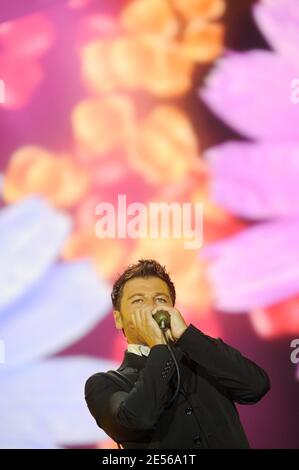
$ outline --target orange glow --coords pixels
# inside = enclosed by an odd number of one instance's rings
[[[148,50],[149,56],[151,52],[151,55],[148,69],[148,73],[144,76],[144,89],[153,94],[160,97],[172,97],[179,96],[186,93],[190,88],[192,84],[192,75],[194,68],[193,62],[185,55],[180,46],[174,43],[169,43],[163,42],[157,37],[149,36],[142,39],[145,51]]]
[[[134,89],[141,88],[144,86],[144,82],[145,76],[151,67],[151,62],[154,51],[151,47],[147,47],[144,38],[123,36],[113,41],[110,48],[110,61],[112,69],[119,82],[120,86],[126,87]]]
[[[298,313],[299,303],[299,297],[297,296],[292,298],[275,304],[268,307],[254,309],[250,314],[249,318],[256,332],[262,337],[268,339],[284,336],[290,336],[298,334],[299,330],[299,317]]]
[[[209,186],[209,182],[207,178],[201,185],[197,187],[191,192],[190,197],[190,201],[193,203],[200,202],[204,204],[204,208],[205,218],[212,222],[225,223],[231,218],[230,214],[223,208],[216,203],[211,200],[210,195]]]
[[[167,270],[170,272],[176,287],[177,293],[177,301],[186,308],[192,308],[195,304],[198,310],[198,315],[205,315],[207,310],[212,306],[212,293],[210,284],[206,277],[205,263],[201,260],[198,254],[194,254],[194,250],[185,249],[183,239],[154,239],[146,238],[138,240],[137,246],[130,257],[130,262],[134,262],[141,258],[151,258],[158,259],[161,264],[167,266]]]
[[[224,237],[235,234],[246,227],[246,223],[237,218],[212,200],[210,192],[210,182],[208,172],[204,160],[198,158],[198,168],[197,172],[193,171],[185,178],[178,182],[172,185],[168,185],[160,189],[158,200],[169,203],[174,202],[183,202],[187,201],[193,204],[198,203],[203,203],[204,229],[204,243],[215,241]]]
[[[126,31],[132,34],[136,34],[153,33],[168,37],[172,37],[178,32],[178,20],[175,18],[174,13],[169,3],[164,0],[134,0],[125,7],[120,16],[120,22]]]
[[[157,96],[166,97],[180,96],[189,90],[192,83],[193,61],[189,58],[179,44],[163,42],[159,36],[151,35],[143,35],[141,36],[123,36],[113,40],[103,40],[93,41],[82,49],[82,69],[83,79],[92,91],[98,93],[104,93],[124,88],[133,89],[141,89]]]
[[[223,25],[208,22],[217,18],[224,12],[225,6],[224,1],[220,0],[199,1],[133,0],[121,12],[118,23],[113,24],[113,35],[109,29],[107,34],[99,34],[100,38],[82,47],[82,75],[87,86],[95,93],[105,93],[124,89],[133,90],[142,90],[158,97],[174,97],[184,95],[191,87],[195,62],[208,62],[214,59],[222,52],[223,38]]]
[[[98,449],[118,449],[117,443],[110,438],[108,438],[99,442],[98,443],[96,447]]]
[[[208,62],[217,58],[223,50],[224,28],[222,24],[216,23],[202,23],[199,19],[189,23],[184,33],[182,44],[184,52],[189,58],[199,62]]]
[[[83,79],[91,90],[97,93],[107,93],[114,90],[120,85],[120,81],[116,76],[112,68],[110,58],[111,41],[107,40],[94,40],[82,48],[81,58],[82,60],[82,71]]]
[[[210,183],[208,178],[206,178],[201,181],[200,185],[190,191],[189,199],[193,204],[197,202],[203,203],[204,217],[204,243],[212,242],[237,233],[246,227],[246,223],[240,220],[211,199],[210,190]]]
[[[62,252],[62,258],[66,260],[72,260],[87,257],[91,258],[95,265],[95,266],[101,277],[108,279],[112,277],[117,271],[121,269],[126,254],[126,250],[124,250],[124,241],[122,240],[109,238],[101,239],[97,238],[93,230],[84,230],[73,233],[66,243]]]
[[[224,14],[225,8],[225,0],[170,0],[171,3],[176,10],[182,15],[185,20],[190,21],[194,19],[195,17],[199,17],[203,20],[213,20],[218,18]]]
[[[187,58],[178,45],[164,41],[159,36],[151,35],[142,35],[144,36],[124,37],[114,41],[111,47],[111,64],[117,78],[124,87],[135,88],[139,88],[149,92],[157,96],[166,97],[177,96],[183,94],[190,88],[192,79],[193,65],[191,60]]]
[[[16,201],[31,194],[38,194],[45,197],[49,201],[56,207],[67,208],[72,206],[78,202],[88,190],[90,182],[89,175],[75,162],[68,156],[63,155],[58,156],[36,146],[27,146],[21,148],[14,153],[11,158],[4,179],[3,196],[5,201],[9,203]]]
[[[98,156],[103,155],[122,144],[131,137],[134,130],[135,117],[133,105],[130,100],[120,94],[99,99],[87,99],[78,103],[72,113],[72,123],[74,135],[76,139],[79,143]]]
[[[199,165],[198,160],[197,140],[193,129],[191,123],[186,115],[180,110],[171,106],[158,106],[152,112],[144,121],[137,132],[136,139],[129,149],[128,154],[129,161],[133,169],[141,173],[145,179],[155,184],[172,183],[178,181],[186,176],[187,173]]]

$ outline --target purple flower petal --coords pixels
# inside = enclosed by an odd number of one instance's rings
[[[253,144],[242,142],[229,142],[207,150],[205,155],[211,170],[211,181],[210,185],[212,198],[219,204],[235,214],[254,219],[274,217],[299,214],[299,138],[298,145],[292,144]]]
[[[1,287],[0,306],[0,313],[13,302],[19,299],[27,290],[31,288],[48,269],[57,257],[62,246],[71,229],[71,222],[69,217],[55,210],[42,200],[37,198],[30,198],[16,204],[8,206],[0,211],[0,283]]]
[[[243,312],[256,308],[270,305],[298,294],[299,290],[299,218],[275,222],[270,222],[254,226],[226,240],[207,246],[201,251],[201,255],[210,260],[211,264],[208,270],[208,277],[214,289],[215,303],[219,309],[230,312]]]
[[[277,52],[286,58],[292,61],[294,65],[298,67],[299,63],[298,53],[299,51],[299,13],[298,0],[264,0],[253,6],[253,10],[254,18],[263,34],[276,51]]]
[[[17,363],[23,363],[44,355],[54,353],[68,346],[88,332],[109,311],[111,302],[110,295],[110,290],[106,284],[102,282],[90,262],[84,261],[62,263],[53,267],[46,275],[41,282],[16,304],[9,309],[0,321],[1,338],[5,345],[5,363],[2,368],[8,367]]]
[[[48,442],[50,447],[69,445],[90,444],[107,436],[96,424],[89,412],[84,397],[84,385],[88,377],[94,373],[116,368],[116,364],[111,361],[78,356],[54,358],[16,368],[0,376],[1,399],[0,404],[1,425],[0,430],[0,448],[9,441],[18,442],[18,446],[27,447],[44,447]]]
[[[205,103],[224,121],[245,136],[255,139],[262,139],[273,142],[277,142],[289,140],[298,141],[299,137],[298,125],[299,121],[299,107],[291,102],[291,81],[299,75],[299,62],[297,69],[284,59],[270,52],[257,50],[244,53],[229,53],[227,57],[219,60],[207,79],[205,88],[200,90],[200,95]]]

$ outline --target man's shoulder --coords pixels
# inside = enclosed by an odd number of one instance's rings
[[[108,371],[106,372],[98,372],[92,375],[86,380],[85,385],[85,395],[86,395],[90,392],[96,387],[97,388],[106,387],[110,385],[111,384],[111,380],[109,380],[109,375]]]

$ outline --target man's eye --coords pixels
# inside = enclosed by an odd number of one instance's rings
[[[163,298],[159,298],[156,300],[163,300],[161,301],[165,302],[167,301]]]
[[[133,303],[135,303],[141,301],[143,299],[137,299],[132,302]]]

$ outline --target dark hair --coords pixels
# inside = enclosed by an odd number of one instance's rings
[[[127,281],[131,279],[139,277],[143,278],[147,278],[151,276],[158,277],[162,280],[165,281],[168,286],[173,305],[175,305],[176,296],[175,287],[168,274],[164,266],[161,265],[156,261],[152,259],[140,259],[136,264],[132,264],[128,266],[125,270],[118,278],[114,283],[111,294],[111,297],[113,305],[116,310],[120,310],[121,299],[123,291],[124,286]]]

